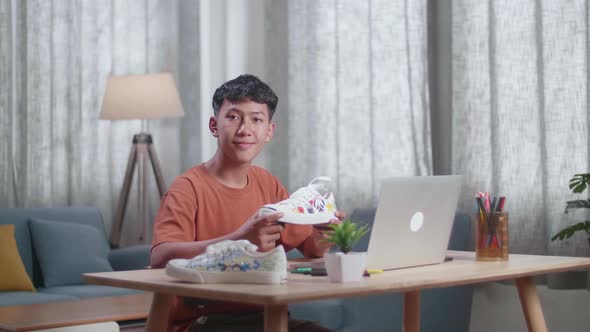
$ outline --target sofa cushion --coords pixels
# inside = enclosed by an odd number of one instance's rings
[[[30,226],[34,250],[40,264],[45,287],[51,287],[67,285],[75,285],[84,284],[81,274],[95,272],[108,272],[113,270],[108,260],[109,247],[104,240],[99,230],[91,226],[69,222],[38,219],[30,219]]]
[[[28,224],[29,223],[28,219],[19,219],[17,216],[16,209],[0,209],[0,225],[14,225],[14,236],[22,262],[30,278],[32,279],[34,275],[33,252],[31,242],[31,237]]]
[[[33,280],[34,285],[42,285],[43,282],[38,261],[34,254],[29,229],[29,218],[38,218],[46,220],[55,220],[88,225],[96,228],[101,234],[105,243],[108,243],[106,232],[101,214],[98,208],[91,206],[76,206],[72,207],[29,208],[0,208],[0,224],[15,224],[15,236],[22,259],[28,274]]]
[[[118,296],[134,294],[140,293],[140,291],[130,289],[96,285],[75,285],[73,286],[62,286],[46,288],[39,288],[38,292],[42,293],[51,294],[61,294],[70,296],[75,297],[80,299],[100,297],[113,296]]]
[[[136,270],[143,269],[150,265],[150,245],[137,245],[128,247],[115,249],[111,250],[108,256],[109,262],[115,271],[132,270]]]
[[[466,286],[458,286],[446,288],[441,288],[429,289],[421,291],[420,301],[421,309],[421,317],[429,317],[420,324],[423,331],[469,331],[470,315],[472,304],[473,286],[468,285]],[[440,309],[445,307],[445,311]]]
[[[475,250],[471,244],[471,240],[473,239],[471,225],[471,220],[469,215],[462,213],[457,212],[454,219],[454,222],[450,239],[448,249],[453,250],[459,250],[464,251]]]
[[[77,300],[78,298],[66,295],[58,294],[46,294],[39,292],[0,292],[0,307],[9,306],[26,305],[44,303],[58,301]]]
[[[383,294],[360,297],[343,298],[344,311],[345,315],[344,323],[346,330],[355,331],[402,331],[403,309],[403,294],[397,293],[391,293],[387,294]],[[440,331],[457,332],[454,331],[440,329],[435,331]]]
[[[35,291],[31,280],[24,266],[18,250],[14,234],[14,225],[0,225],[0,265],[3,271],[0,275],[0,291]]]
[[[368,225],[370,229],[371,229],[373,224],[376,212],[376,208],[368,208],[364,209],[355,209],[350,217],[351,221],[352,221],[360,226]],[[370,231],[369,229],[369,234],[361,238],[353,247],[352,251],[364,252],[368,250],[368,246],[371,234],[371,230]]]

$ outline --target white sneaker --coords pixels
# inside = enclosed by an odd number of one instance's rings
[[[285,282],[287,278],[287,260],[283,246],[278,246],[271,251],[262,253],[257,252],[258,247],[246,240],[231,241],[225,240],[207,247],[206,252],[191,259],[176,259],[169,261],[166,267],[166,273],[170,276],[179,280],[197,283],[239,283],[262,284],[277,284]]]
[[[264,205],[259,211],[259,216],[264,216],[278,212],[283,212],[284,216],[279,221],[288,223],[301,224],[315,224],[326,223],[335,218],[334,212],[336,211],[336,207],[334,197],[332,193],[327,191],[327,186],[332,180],[328,177],[321,176],[314,179],[308,185],[297,190],[287,199],[277,203]],[[319,193],[321,189],[325,194]]]

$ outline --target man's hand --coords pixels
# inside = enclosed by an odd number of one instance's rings
[[[245,239],[258,246],[260,252],[263,252],[271,250],[276,247],[276,242],[280,237],[280,232],[282,232],[284,228],[283,224],[278,224],[277,220],[283,217],[283,213],[280,212],[272,214],[263,217],[259,217],[257,212],[252,216],[240,227],[238,231],[241,235],[240,238]]]

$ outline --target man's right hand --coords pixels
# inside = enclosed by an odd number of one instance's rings
[[[240,238],[245,239],[258,246],[259,251],[263,252],[271,250],[276,247],[276,242],[280,237],[280,232],[283,232],[284,226],[276,222],[283,216],[283,213],[279,212],[262,217],[258,216],[258,212],[257,212],[247,220],[238,230],[241,234]]]

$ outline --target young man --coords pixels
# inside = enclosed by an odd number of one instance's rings
[[[152,268],[163,268],[169,260],[177,258],[192,258],[204,252],[207,246],[221,241],[245,239],[258,246],[258,251],[269,251],[282,243],[286,251],[297,248],[307,257],[322,257],[330,246],[320,240],[323,234],[312,226],[276,224],[283,214],[277,213],[259,217],[257,212],[264,204],[275,203],[288,198],[288,193],[279,181],[266,170],[252,165],[253,160],[273,137],[275,128],[272,118],[279,100],[270,87],[253,75],[242,75],[219,86],[213,97],[214,114],[209,121],[209,129],[217,141],[217,151],[211,159],[190,169],[176,179],[163,198],[154,225],[151,255]],[[171,312],[169,331],[263,331],[263,308],[257,306],[218,302],[208,303],[178,297]],[[312,323],[289,320],[289,331],[329,331]],[[336,211],[333,224],[345,216]]]

